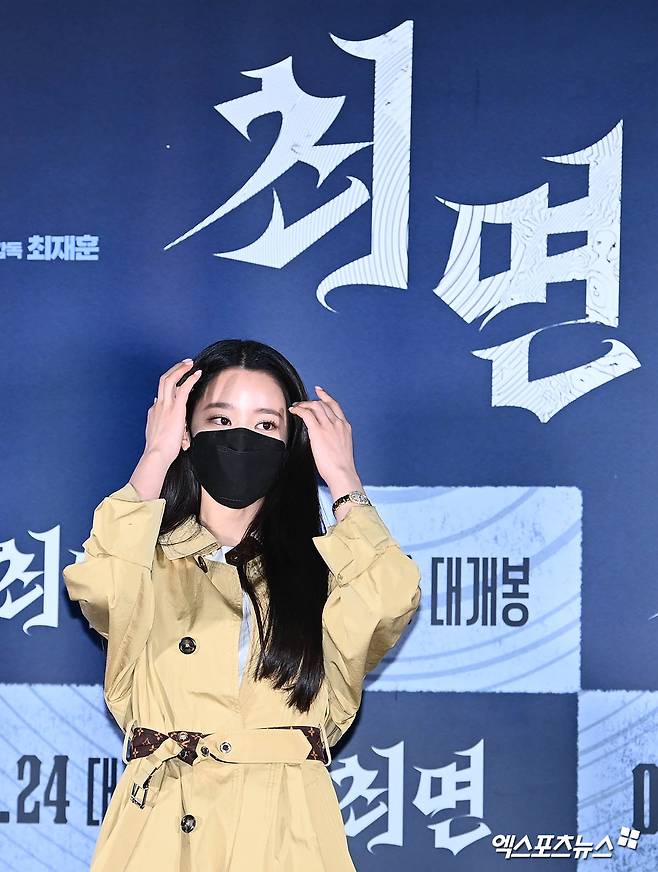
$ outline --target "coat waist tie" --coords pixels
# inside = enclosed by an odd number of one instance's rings
[[[162,779],[163,771],[157,778],[153,777],[167,759],[179,759],[189,765],[209,765],[211,761],[231,763],[294,762],[317,760],[328,766],[331,762],[331,754],[324,726],[308,725],[288,725],[257,728],[230,728],[209,733],[179,730],[164,733],[147,727],[135,725],[134,720],[126,731],[122,757],[125,762],[140,759],[134,771],[134,781],[131,791],[131,801],[141,808],[145,807],[147,794],[150,790],[150,804],[154,804]]]

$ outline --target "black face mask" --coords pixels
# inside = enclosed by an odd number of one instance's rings
[[[288,454],[288,450],[283,440],[260,433],[249,428],[239,427],[220,430],[198,431],[192,439],[188,450],[195,476],[199,482],[215,501],[232,508],[244,508],[266,494],[276,478]]]

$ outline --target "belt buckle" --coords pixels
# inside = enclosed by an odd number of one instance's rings
[[[139,808],[143,809],[144,808],[149,787],[148,784],[144,785],[134,782],[134,783],[131,789],[131,801],[136,804]],[[136,798],[137,794],[140,789],[144,791],[141,801]]]

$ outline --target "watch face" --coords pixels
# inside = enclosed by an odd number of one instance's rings
[[[366,495],[358,491],[354,491],[349,494],[351,501],[362,504],[369,504],[370,501]]]

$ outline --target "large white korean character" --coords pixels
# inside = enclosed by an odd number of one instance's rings
[[[412,49],[413,21],[406,21],[390,31],[367,40],[355,41],[330,36],[341,49],[353,56],[374,61],[373,140],[365,142],[318,145],[342,108],[345,96],[322,98],[308,94],[295,82],[291,56],[268,67],[242,72],[247,76],[262,80],[261,90],[217,104],[214,108],[248,140],[248,126],[254,119],[277,111],[281,116],[280,132],[269,154],[245,184],[212,213],[164,247],[166,251],[231,212],[271,184],[299,162],[309,165],[318,172],[317,187],[351,155],[372,144],[372,200],[370,253],[335,270],[320,283],[315,294],[322,305],[335,312],[324,300],[329,291],[339,286],[353,284],[406,288],[408,271],[408,232]],[[214,253],[218,256],[276,268],[284,267],[371,199],[365,182],[348,175],[348,189],[286,227],[279,197],[273,188],[273,209],[269,225],[257,240],[237,250]]]
[[[403,846],[404,758],[404,740],[389,748],[371,748],[374,752],[387,759],[386,774],[387,787],[374,788],[372,785],[378,774],[378,770],[362,768],[356,755],[340,758],[343,766],[330,772],[334,781],[339,784],[350,778],[350,787],[340,801],[340,809],[349,808],[348,818],[345,822],[345,831],[348,837],[356,836],[384,817],[386,821],[386,829],[371,837],[367,843],[367,850],[372,852],[372,846],[380,844]],[[386,794],[386,802],[380,797],[375,805],[357,816],[352,805],[363,800],[370,807],[381,794]]]
[[[0,579],[0,592],[6,591],[4,598],[0,604],[0,619],[11,620],[23,612],[36,601],[40,600],[42,610],[25,621],[22,628],[25,633],[33,626],[58,627],[59,565],[59,525],[42,533],[27,532],[36,540],[43,543],[43,570],[28,570],[35,555],[23,553],[17,549],[15,540],[11,539],[0,543],[0,565],[8,563],[6,570]],[[42,583],[34,581],[42,575]],[[9,588],[14,585],[14,592]]]
[[[508,201],[482,205],[464,205],[436,197],[442,203],[459,213],[446,270],[434,292],[469,324],[487,312],[480,329],[503,310],[525,303],[546,303],[546,285],[552,282],[585,280],[585,317],[546,326],[501,344],[472,352],[475,356],[492,361],[492,406],[517,406],[533,412],[543,424],[570,403],[594,389],[641,366],[636,356],[626,344],[610,336],[608,353],[587,364],[529,381],[529,354],[532,337],[544,330],[569,324],[601,324],[618,327],[622,144],[622,120],[607,135],[592,145],[574,153],[543,158],[556,163],[589,165],[589,190],[587,196],[552,207],[548,206],[549,184]],[[482,229],[485,223],[511,225],[510,269],[480,279]],[[548,255],[549,236],[587,231],[587,242],[569,251]]]
[[[432,816],[443,810],[454,810],[454,814],[446,819],[427,827],[435,832],[434,848],[447,848],[455,855],[468,846],[490,834],[490,828],[480,820],[474,828],[465,832],[451,833],[451,822],[462,817],[483,818],[483,774],[484,740],[482,739],[471,747],[454,753],[468,760],[468,765],[458,769],[454,762],[446,766],[433,769],[416,768],[420,773],[418,788],[413,803],[425,816]],[[457,813],[457,802],[468,802],[468,814]],[[432,783],[436,779],[440,780],[440,792],[432,794]]]

